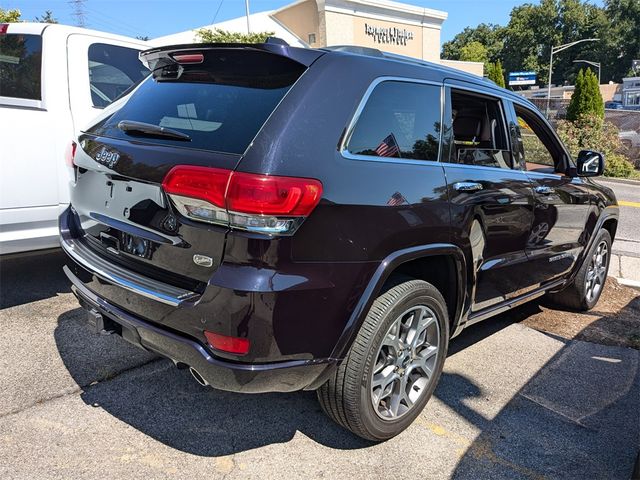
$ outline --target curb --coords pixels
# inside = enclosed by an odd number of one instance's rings
[[[616,279],[619,284],[622,285],[640,290],[640,281],[626,279],[618,277],[611,277]]]
[[[625,184],[635,186],[640,186],[640,180],[625,179],[613,177],[601,177],[597,180],[594,180],[597,184],[599,180],[601,181],[614,183]]]
[[[612,255],[616,255],[620,257],[639,258],[640,258],[640,254],[633,252],[628,252],[616,250],[612,250]]]

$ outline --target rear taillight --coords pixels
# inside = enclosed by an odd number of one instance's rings
[[[72,141],[67,146],[65,152],[65,161],[68,167],[72,168],[75,166],[74,162],[77,146],[76,142]]]
[[[10,24],[2,23],[4,24],[0,24],[0,35],[4,35],[7,34],[8,29],[9,25]]]
[[[210,346],[215,349],[229,353],[240,355],[244,355],[248,353],[250,348],[250,341],[245,338],[226,336],[207,331],[204,331],[205,336]]]
[[[292,234],[317,205],[322,195],[322,183],[314,179],[274,176],[235,172],[228,170],[191,166],[176,166],[168,173],[163,182],[163,188],[181,213],[192,219],[211,223],[228,225],[233,228],[270,234]]]

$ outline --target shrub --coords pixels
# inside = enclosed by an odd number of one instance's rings
[[[596,115],[581,115],[576,121],[562,120],[558,122],[557,132],[561,139],[575,158],[580,150],[588,149],[598,151],[605,155],[605,176],[628,178],[634,174],[634,167],[622,153],[626,150],[619,138],[617,127],[611,123],[604,120]]]
[[[574,92],[571,98],[567,111],[566,118],[571,121],[575,121],[585,115],[594,115],[602,119],[604,118],[604,103],[600,91],[598,79],[594,73],[588,68],[585,72],[581,69],[578,74],[576,79]]]
[[[248,34],[226,31],[218,28],[210,29],[203,28],[196,31],[196,38],[198,42],[205,43],[264,43],[268,37],[275,35],[275,32],[257,32]]]

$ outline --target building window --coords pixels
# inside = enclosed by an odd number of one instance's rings
[[[316,42],[316,34],[314,33],[312,33],[308,35],[308,43],[311,44],[315,44]]]
[[[628,93],[626,97],[627,99],[626,104],[627,106],[636,105],[640,105],[640,93]]]

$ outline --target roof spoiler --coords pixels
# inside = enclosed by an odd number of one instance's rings
[[[289,58],[307,67],[311,65],[314,61],[326,52],[318,50],[293,47],[289,46],[286,41],[276,37],[268,37],[264,43],[206,43],[184,44],[159,47],[143,51],[139,54],[139,58],[144,65],[152,71],[167,66],[178,63],[173,58],[176,53],[185,54],[197,54],[207,50],[217,49],[248,50],[258,50]]]

